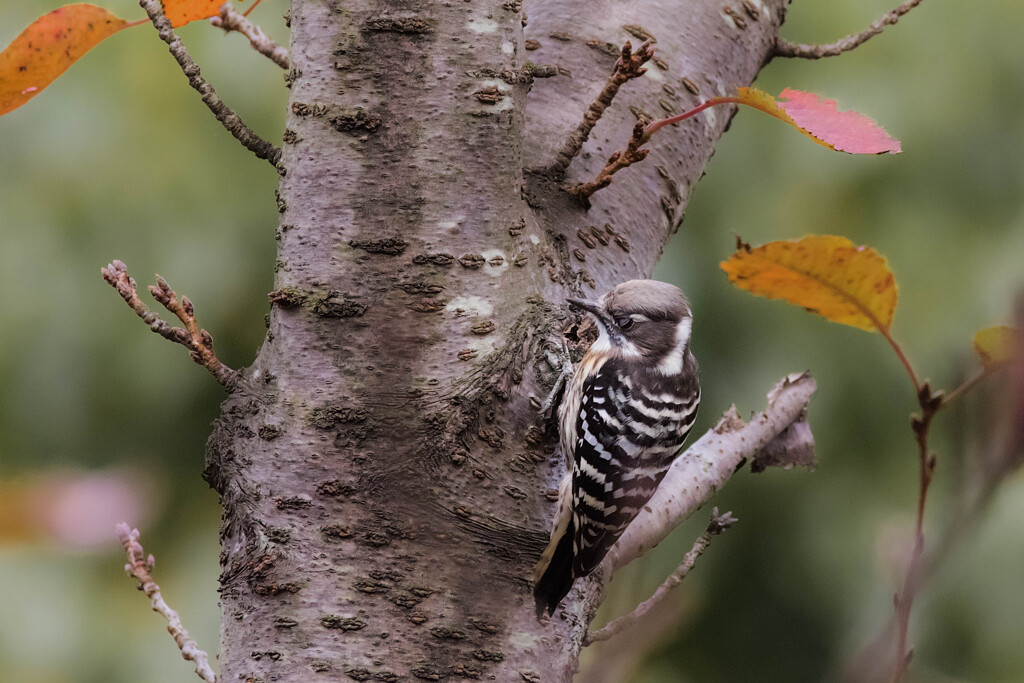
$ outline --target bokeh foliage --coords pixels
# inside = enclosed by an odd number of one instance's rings
[[[912,517],[917,466],[907,416],[916,404],[898,363],[882,339],[821,320],[781,303],[756,299],[729,286],[717,263],[731,252],[736,233],[753,244],[816,233],[843,234],[886,254],[902,288],[894,330],[924,375],[950,389],[973,367],[970,337],[975,330],[1007,321],[1011,300],[1024,282],[1024,62],[1018,53],[1024,6],[1010,0],[992,0],[974,7],[928,2],[855,52],[822,62],[784,61],[768,66],[757,86],[774,93],[788,86],[829,96],[876,119],[903,142],[903,155],[863,158],[829,153],[756,111],[740,112],[716,153],[655,276],[679,283],[691,296],[705,396],[696,432],[706,429],[732,401],[745,413],[763,407],[765,391],[784,373],[810,368],[820,384],[809,415],[822,459],[817,472],[741,473],[714,501],[741,521],[717,540],[676,594],[680,615],[647,641],[656,645],[628,681],[793,681],[835,679],[845,659],[880,628],[891,610],[891,578],[879,558]],[[0,330],[0,482],[28,481],[54,469],[127,469],[143,479],[153,505],[142,540],[157,557],[156,576],[201,645],[216,649],[217,499],[199,477],[208,425],[217,413],[222,389],[177,348],[147,331],[99,276],[99,266],[120,257],[142,285],[157,271],[191,299],[228,365],[247,365],[263,337],[274,258],[276,174],[226,135],[198,100],[150,28],[140,26],[107,40],[34,101],[0,120]],[[27,681],[193,681],[157,618],[123,575],[115,538],[104,550],[84,553],[47,541],[5,539],[0,519],[0,653],[5,679]],[[985,526],[965,543],[919,601],[911,637],[918,645],[914,668],[921,680],[1015,681],[1024,678],[1024,604],[1024,540],[1016,530],[1024,509],[1024,486],[1018,477],[1008,483]],[[232,37],[199,22],[180,31],[209,80],[255,130],[274,140],[282,127],[286,96],[279,69]],[[890,6],[885,0],[816,2],[795,2],[783,33],[792,40],[827,41],[864,26]],[[605,616],[628,610],[671,570],[707,521],[702,514],[616,578]],[[957,459],[974,445],[970,404],[942,418],[933,431],[940,462],[925,533],[941,527],[962,466]],[[0,9],[0,44],[54,5],[46,0],[23,0]],[[283,1],[267,0],[254,16],[271,35],[284,39]],[[125,19],[143,16],[132,0],[106,0],[103,4]]]

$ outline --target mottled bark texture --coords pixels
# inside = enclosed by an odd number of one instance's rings
[[[590,582],[585,600],[575,590],[549,625],[534,620],[528,576],[544,545],[555,503],[545,494],[564,473],[552,430],[529,404],[530,393],[543,397],[559,372],[550,357],[574,322],[562,302],[566,294],[596,294],[626,279],[649,276],[730,116],[717,108],[659,137],[648,160],[618,174],[612,186],[593,196],[589,211],[558,188],[590,179],[629,136],[636,111],[660,117],[752,81],[771,52],[786,2],[754,0],[724,14],[720,1],[510,0],[292,0],[291,95],[280,182],[279,256],[267,339],[254,363],[236,383],[210,438],[206,476],[224,501],[221,671],[223,681],[408,680],[569,680],[584,630],[600,599],[600,582]],[[626,85],[562,180],[523,170],[546,168],[612,70],[614,46],[654,36],[657,59],[644,77]],[[557,65],[559,75],[531,83],[529,63]],[[525,52],[526,37],[540,42],[539,49]]]

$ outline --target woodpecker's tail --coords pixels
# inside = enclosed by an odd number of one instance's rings
[[[575,578],[572,573],[574,528],[571,519],[564,532],[552,540],[536,569],[534,580],[534,594],[536,603],[537,619],[542,618],[545,613],[552,614],[571,588]]]

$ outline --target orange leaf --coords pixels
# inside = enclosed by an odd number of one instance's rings
[[[814,141],[830,149],[856,154],[899,153],[901,149],[899,141],[892,138],[880,127],[868,117],[853,111],[839,112],[835,100],[823,100],[817,95],[786,88],[779,96],[782,102],[778,102],[771,96],[755,88],[740,87],[738,91],[739,102],[758,109],[795,127]]]
[[[973,346],[985,368],[989,369],[1007,362],[1011,360],[1017,347],[1021,345],[1020,331],[1006,326],[995,326],[981,330],[974,335]]]
[[[101,41],[126,27],[127,22],[102,8],[87,4],[75,4],[62,7],[39,18],[23,31],[0,55],[0,116],[21,106],[49,85],[76,61]]]
[[[731,283],[756,295],[785,300],[835,322],[869,330],[888,330],[893,320],[897,298],[896,283],[885,258],[871,248],[855,245],[843,236],[809,236],[799,240],[771,242],[755,249],[741,243],[736,253],[719,265],[728,275]]]
[[[173,27],[177,28],[193,21],[218,16],[219,8],[228,0],[162,0],[165,15],[171,22]]]

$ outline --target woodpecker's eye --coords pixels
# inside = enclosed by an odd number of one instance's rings
[[[628,316],[626,317],[620,317],[616,318],[616,325],[622,330],[628,330],[633,326],[635,322],[633,318]]]

